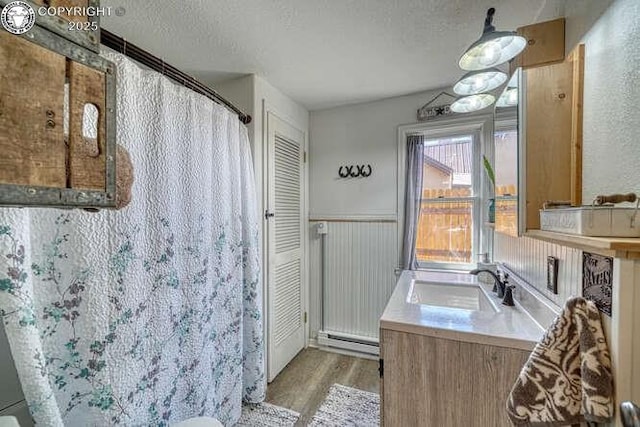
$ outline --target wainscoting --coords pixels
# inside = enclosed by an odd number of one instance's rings
[[[323,301],[321,281],[324,270],[324,331],[377,340],[379,335],[378,320],[395,286],[396,278],[394,271],[398,262],[397,223],[388,221],[362,220],[334,220],[328,221],[328,233],[324,237],[325,252],[324,269],[322,263],[322,238],[316,232],[318,221],[309,221],[310,293],[310,338],[315,340],[322,327],[322,305]],[[517,238],[496,232],[494,246],[495,260],[504,263],[559,307],[570,297],[582,295],[582,251],[525,237]],[[546,289],[546,267],[547,255],[559,258],[558,281],[558,295]]]
[[[566,300],[572,296],[582,296],[582,251],[525,237],[519,238],[513,237],[499,233],[495,233],[494,240],[494,259],[507,265],[521,277],[558,306],[562,306]],[[553,256],[559,258],[558,279],[558,291],[557,295],[547,289],[547,256]]]
[[[311,339],[317,338],[318,331],[322,328],[322,315],[324,303],[324,331],[376,341],[379,335],[379,319],[394,288],[396,281],[394,270],[398,263],[398,252],[397,225],[395,221],[370,219],[362,220],[335,219],[328,222],[328,233],[322,237],[316,233],[317,221],[310,221],[310,251],[310,334]],[[323,267],[322,242],[324,237],[324,265]],[[324,271],[324,298],[321,284]]]

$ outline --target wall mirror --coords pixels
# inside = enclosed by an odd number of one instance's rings
[[[512,76],[497,100],[494,111],[494,159],[495,181],[495,231],[501,233],[517,237],[519,233],[518,208],[519,186],[519,147],[518,116],[520,69],[517,69]]]

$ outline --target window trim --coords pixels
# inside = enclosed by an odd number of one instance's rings
[[[406,179],[406,151],[407,137],[411,135],[424,135],[428,140],[457,134],[474,135],[473,155],[474,167],[472,180],[475,195],[467,199],[476,198],[472,214],[475,225],[472,246],[472,259],[470,264],[450,263],[419,263],[419,269],[429,269],[465,271],[475,268],[476,253],[487,252],[492,255],[493,243],[493,235],[490,228],[485,225],[488,219],[487,209],[481,209],[491,196],[488,179],[481,179],[481,160],[483,153],[493,162],[494,117],[492,113],[466,115],[462,117],[446,118],[399,126],[397,134],[398,139],[397,210],[398,250],[398,265],[401,265],[404,224],[404,202]],[[476,194],[476,186],[480,186]]]

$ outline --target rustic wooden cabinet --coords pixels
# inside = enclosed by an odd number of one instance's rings
[[[539,212],[545,201],[569,201],[574,207],[582,204],[582,111],[584,60],[584,46],[580,45],[561,62],[525,69],[522,74],[523,80],[521,87],[521,107],[519,117],[521,149],[521,171],[520,198],[524,202],[519,211],[522,231],[540,228]]]
[[[518,67],[527,68],[564,61],[565,55],[565,19],[561,18],[555,20],[524,26],[517,29],[517,33],[527,39],[527,45],[525,50],[512,61],[510,65],[512,74]]]
[[[384,362],[381,389],[381,422],[384,427],[439,426],[496,426],[510,426],[506,411],[507,397],[529,355],[529,351],[452,340],[389,330],[381,329],[381,357]]]
[[[92,30],[83,31],[86,43],[76,37],[62,37],[59,33],[72,33],[64,26],[75,19],[88,20],[92,17],[58,17],[37,15],[35,26],[22,34],[16,35],[0,30],[0,205],[19,206],[99,207],[115,207],[115,161],[115,66],[94,52],[99,46],[99,33]],[[29,3],[36,9],[38,5],[82,7],[98,6],[99,2],[91,0],[52,0]]]
[[[100,51],[100,15],[107,13],[107,8],[101,8],[100,0],[24,0],[33,7],[36,12],[36,25],[76,44],[97,53]],[[12,0],[0,0],[1,7]],[[41,8],[49,9],[48,13],[40,13]]]

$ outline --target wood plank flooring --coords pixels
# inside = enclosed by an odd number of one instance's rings
[[[313,348],[307,348],[297,355],[267,388],[266,402],[293,410],[301,414],[297,426],[306,426],[326,396],[331,385],[335,383],[367,391],[379,393],[378,361],[337,354]]]

